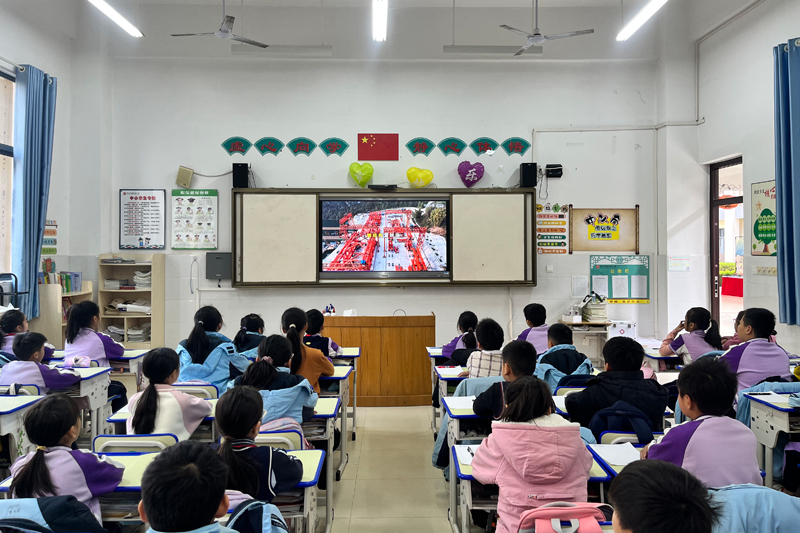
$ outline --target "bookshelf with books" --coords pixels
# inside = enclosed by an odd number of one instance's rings
[[[59,283],[43,283],[38,285],[39,293],[40,317],[29,320],[29,329],[43,334],[56,349],[63,349],[65,341],[66,321],[66,309],[71,305],[86,300],[93,300],[93,285],[91,281],[81,281],[81,290],[77,291],[64,292],[66,286]]]
[[[165,256],[161,254],[117,253],[113,254],[101,254],[98,258],[98,302],[101,312],[100,331],[107,333],[124,345],[126,349],[147,349],[163,346],[165,321],[164,313],[165,299]]]

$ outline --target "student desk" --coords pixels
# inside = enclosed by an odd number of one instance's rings
[[[677,380],[680,373],[680,368],[675,371],[667,371],[655,372],[655,377],[659,384],[664,385],[674,382]]]
[[[347,437],[348,432],[347,425],[347,409],[349,402],[349,377],[353,371],[353,367],[347,366],[334,367],[334,376],[320,376],[319,380],[321,388],[323,383],[334,381],[339,381],[339,390],[336,394],[324,393],[319,396],[338,396],[341,400],[340,414],[341,424],[341,432],[342,436],[340,448],[340,464],[337,469],[336,478],[338,482],[347,465],[348,460],[347,449]]]
[[[435,369],[437,357],[438,358],[442,357],[442,347],[426,347],[430,363],[431,371],[431,395],[433,396],[437,386],[437,377]],[[441,415],[439,409],[432,405],[432,419],[431,428],[434,434],[437,432],[438,428],[437,418]]]
[[[357,394],[358,372],[358,361],[361,356],[361,348],[355,347],[341,347],[342,354],[336,357],[335,360],[345,360],[352,363],[353,371],[353,387],[352,396],[353,402],[351,415],[352,421],[352,440],[356,440],[356,431],[357,422],[356,418],[357,410]]]
[[[23,422],[25,413],[45,396],[34,396],[22,395],[20,396],[0,396],[0,434],[5,435],[9,435],[10,453],[10,457],[12,461],[17,457],[26,454],[34,448],[33,444],[28,441]]]
[[[659,354],[658,350],[652,349],[646,349],[645,354],[644,363],[648,365],[655,372],[659,372],[659,362],[664,361],[667,367],[679,365],[683,364],[683,357],[674,355],[664,356]]]
[[[108,403],[108,391],[110,367],[90,367],[88,368],[73,368],[72,370],[81,376],[81,380],[78,384],[77,388],[77,392],[74,392],[75,387],[65,390],[66,393],[76,398],[86,398],[92,415],[90,442],[93,442],[99,433],[99,429],[101,417],[101,409],[105,407]],[[49,366],[57,366],[52,364]]]
[[[211,436],[209,440],[197,439],[201,441],[214,443],[217,442],[216,425],[214,424],[217,399],[207,399],[206,401],[210,402],[212,406],[212,411],[210,415],[204,418],[204,422],[210,423],[211,431]],[[127,405],[107,418],[107,422],[111,424],[126,424],[128,419],[132,416]],[[115,434],[125,434],[125,432],[119,433],[115,432]]]
[[[440,369],[449,368],[459,368],[461,372],[467,372],[467,367],[444,367],[434,366],[434,374],[435,378],[438,382],[440,406],[439,411],[439,418],[443,418],[445,408],[442,399],[448,396],[448,388],[450,384],[457,385],[462,381],[468,378],[453,376],[446,376],[442,374]],[[439,430],[438,426],[434,426],[434,432]]]
[[[64,351],[62,350],[55,350],[52,356],[53,357],[49,357],[45,356],[42,361],[42,363],[47,364],[48,362],[55,361],[63,361],[65,358]]]
[[[766,472],[765,481],[765,486],[772,487],[773,481],[773,451],[780,433],[800,433],[800,413],[788,405],[788,397],[790,393],[778,393],[786,399],[779,401],[773,399],[767,400],[759,393],[749,393],[745,395],[750,399],[751,421],[750,426],[757,439],[758,445],[758,454],[759,466]]]
[[[339,411],[341,404],[341,398],[335,397],[325,397],[319,399],[315,408],[315,412],[313,419],[325,421],[325,432],[323,437],[327,442],[327,455],[332,458],[333,450],[335,420]],[[333,517],[333,504],[334,494],[333,471],[333,460],[328,460],[326,466],[326,479],[328,480],[325,501],[326,499],[326,533],[330,533],[332,527]]]
[[[141,369],[143,358],[150,350],[126,350],[121,357],[113,358],[108,358],[109,364],[114,370],[115,378],[122,382],[125,386],[129,396],[131,396],[137,392],[144,379]],[[134,377],[134,381],[132,384],[128,376]],[[132,391],[128,386],[129,384],[134,385]]]

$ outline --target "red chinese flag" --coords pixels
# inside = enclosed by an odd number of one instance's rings
[[[358,135],[358,157],[359,161],[399,161],[399,134],[378,134],[362,133]]]

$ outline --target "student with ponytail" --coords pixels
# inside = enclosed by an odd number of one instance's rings
[[[133,415],[127,419],[127,434],[174,434],[180,440],[187,440],[201,423],[212,411],[211,403],[174,389],[172,385],[178,380],[180,363],[179,355],[173,350],[165,347],[151,350],[143,358],[142,371],[149,380],[149,384],[144,391],[134,394],[128,405],[129,412]]]
[[[478,349],[475,331],[478,321],[477,315],[470,311],[464,311],[459,317],[457,324],[459,335],[442,347],[442,358],[447,360],[443,365],[450,366],[461,366],[465,365],[471,353]]]
[[[283,313],[281,320],[281,327],[291,345],[293,356],[291,364],[291,373],[305,377],[318,394],[320,389],[318,380],[320,376],[332,376],[334,372],[334,367],[330,360],[319,350],[304,345],[303,340],[307,327],[307,320],[306,313],[298,308],[290,308]]]
[[[220,391],[224,391],[229,381],[241,374],[246,370],[250,362],[246,357],[236,352],[235,347],[231,341],[219,332],[223,324],[222,316],[218,310],[212,306],[204,306],[197,311],[194,316],[194,326],[187,339],[181,341],[177,349],[180,360],[180,370],[179,381],[199,380],[215,385]]]
[[[254,439],[258,435],[264,413],[262,397],[254,387],[240,386],[228,391],[217,402],[215,420],[223,441],[219,449],[219,454],[228,467],[227,490],[236,490],[260,500],[270,502],[279,493],[293,488],[301,481],[303,470],[302,462],[281,450],[266,446],[256,446]]]
[[[13,354],[13,343],[15,335],[28,332],[29,328],[27,319],[24,313],[16,309],[12,309],[7,311],[0,316],[0,340],[3,340],[0,344],[0,351],[7,353]],[[51,358],[54,352],[54,347],[50,344],[45,344],[45,358]]]
[[[700,307],[695,307],[686,312],[685,318],[664,340],[659,351],[660,355],[665,356],[676,355],[682,357],[685,364],[689,364],[707,353],[722,350],[722,343],[718,323],[711,317],[711,313],[707,309]],[[682,330],[686,330],[683,335],[677,336]]]
[[[238,353],[244,355],[250,359],[255,359],[258,347],[264,338],[264,321],[259,315],[252,313],[242,318],[240,322],[240,328],[234,338],[233,343]]]
[[[61,393],[44,397],[25,415],[24,426],[28,437],[37,449],[19,458],[11,467],[12,481],[10,489],[13,498],[35,498],[47,496],[73,496],[79,501],[87,505],[100,523],[102,523],[98,497],[116,489],[122,478],[124,467],[108,458],[83,450],[71,449],[81,430],[80,410],[74,399]]]

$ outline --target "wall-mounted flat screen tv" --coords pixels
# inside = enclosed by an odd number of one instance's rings
[[[320,279],[450,278],[450,197],[436,198],[343,198],[324,198],[320,200]]]

